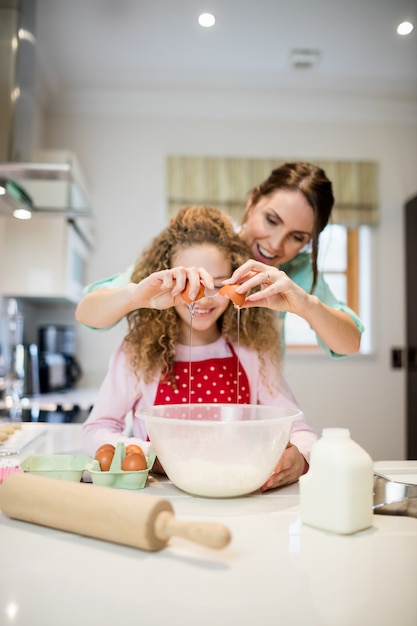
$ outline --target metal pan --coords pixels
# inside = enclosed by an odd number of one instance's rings
[[[408,516],[417,518],[417,485],[396,481],[378,473],[374,473],[374,505],[373,507],[374,513],[388,515]]]

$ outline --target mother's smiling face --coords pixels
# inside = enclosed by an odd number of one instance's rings
[[[314,221],[314,212],[303,193],[298,190],[279,189],[266,196],[261,196],[254,205],[249,199],[246,209],[246,220],[240,233],[242,238],[250,248],[252,258],[267,264],[278,267],[295,257],[310,240],[313,235]]]

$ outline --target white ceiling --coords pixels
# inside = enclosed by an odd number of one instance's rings
[[[44,82],[50,96],[69,94],[79,91],[198,88],[259,89],[324,92],[417,97],[417,27],[409,37],[399,37],[395,30],[398,22],[409,19],[417,26],[417,0],[37,0],[37,27],[38,57]],[[293,48],[309,48],[321,51],[320,63],[312,70],[295,70],[290,64],[290,53]],[[203,11],[213,12],[218,20],[212,29],[202,29],[197,23],[197,15]]]

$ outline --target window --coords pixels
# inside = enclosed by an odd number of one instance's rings
[[[340,225],[328,225],[321,234],[319,248],[318,266],[331,290],[337,299],[347,304],[356,312],[360,312],[359,289],[359,229],[350,229]],[[293,314],[286,314],[285,328],[287,348],[318,348],[314,332],[305,320]]]

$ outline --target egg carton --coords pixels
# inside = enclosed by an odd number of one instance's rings
[[[127,471],[121,469],[122,462],[126,455],[126,450],[123,442],[119,442],[116,447],[112,462],[108,471],[102,471],[100,467],[100,463],[95,459],[87,464],[86,469],[90,473],[93,484],[101,486],[126,489],[143,489],[146,485],[147,479],[156,457],[154,450],[150,447],[147,459],[147,468],[143,470]]]

